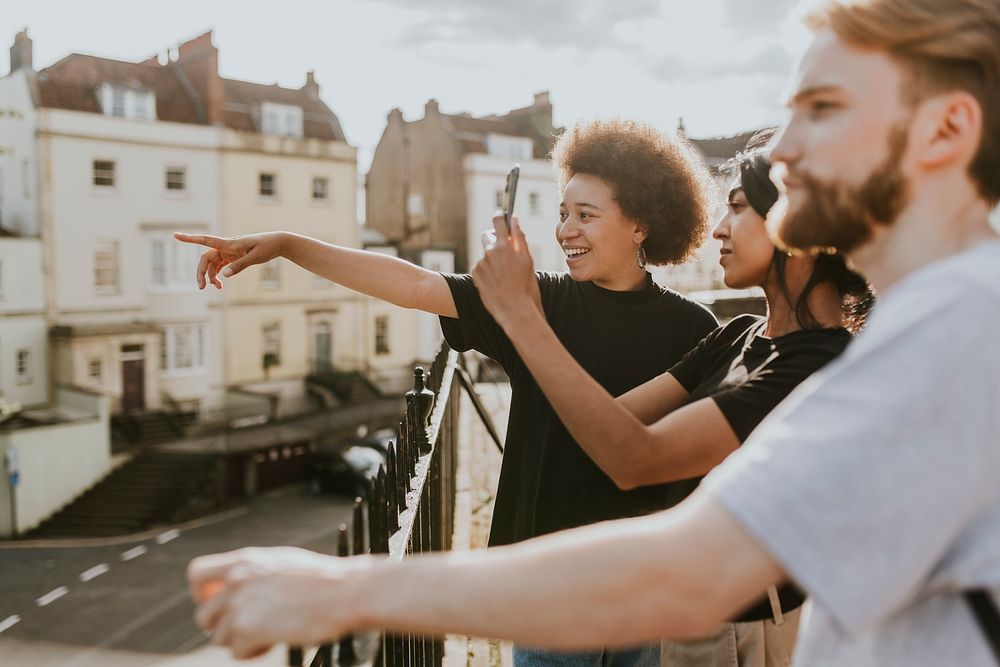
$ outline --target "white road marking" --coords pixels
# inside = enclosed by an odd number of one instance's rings
[[[139,545],[122,553],[120,558],[124,561],[128,561],[138,557],[144,554],[148,551],[147,547],[143,545]]]
[[[162,545],[175,539],[180,536],[180,531],[176,529],[171,529],[160,534],[155,538],[157,543]]]
[[[56,600],[64,596],[69,592],[67,587],[62,586],[53,590],[36,600],[36,604],[41,607],[47,606]]]
[[[109,571],[110,567],[106,564],[102,563],[85,571],[79,575],[80,581],[85,583]]]
[[[21,620],[20,616],[16,615],[12,615],[0,622],[0,633],[5,631],[17,624]]]

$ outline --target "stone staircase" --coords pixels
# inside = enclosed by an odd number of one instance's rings
[[[329,371],[310,375],[307,379],[308,382],[325,388],[331,391],[343,405],[356,405],[377,400],[383,397],[381,393],[360,371]]]
[[[24,535],[26,539],[115,536],[138,532],[160,525],[189,519],[209,513],[219,506],[217,457],[209,455],[142,452],[114,471],[36,528]]]

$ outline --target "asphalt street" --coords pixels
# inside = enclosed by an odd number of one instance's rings
[[[15,548],[0,542],[0,667],[64,667],[220,664],[221,652],[206,646],[208,639],[193,623],[193,606],[186,586],[185,567],[194,556],[249,546],[293,545],[331,553],[335,552],[338,525],[350,523],[352,507],[350,499],[333,496],[311,496],[298,487],[256,499],[245,507],[198,522],[145,534],[138,539],[84,543],[80,541],[54,547],[54,542]],[[276,648],[273,664],[283,664]]]

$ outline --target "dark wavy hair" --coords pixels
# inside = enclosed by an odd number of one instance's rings
[[[643,246],[649,264],[682,263],[691,257],[707,236],[710,205],[708,173],[696,151],[680,136],[667,136],[650,126],[631,120],[612,119],[578,123],[575,127],[559,136],[552,153],[552,161],[559,174],[560,190],[577,173],[596,176],[610,185],[616,202],[626,217],[637,222],[648,234]]]
[[[835,287],[840,297],[847,328],[855,333],[863,326],[874,304],[874,295],[869,284],[861,275],[849,268],[844,257],[839,253],[821,253],[817,255],[814,269],[798,297],[793,297],[788,285],[786,275],[787,255],[776,247],[772,263],[779,289],[792,307],[799,325],[804,329],[822,328],[808,305],[808,297],[816,286],[827,283]],[[732,170],[738,172],[739,183],[736,187],[742,190],[750,206],[761,216],[765,218],[779,196],[778,190],[770,178],[771,163],[768,156],[767,145],[774,134],[774,130],[765,130],[755,134],[748,143],[746,151],[736,156],[731,166]]]

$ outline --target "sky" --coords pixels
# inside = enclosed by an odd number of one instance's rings
[[[315,70],[323,99],[338,116],[350,143],[359,149],[359,169],[365,172],[391,109],[398,106],[408,120],[421,117],[427,99],[436,98],[443,112],[487,115],[531,104],[534,92],[549,90],[557,126],[569,126],[578,120],[614,116],[635,118],[672,131],[682,117],[689,137],[721,136],[780,122],[784,111],[780,102],[797,53],[808,39],[795,14],[796,0],[438,0],[283,0],[276,2],[221,0],[173,0],[169,3],[131,0],[23,0],[6,4],[3,13],[8,47],[16,31],[26,26],[34,42],[34,68],[41,69],[73,51],[131,61],[142,60],[211,29],[220,52],[220,71],[226,77],[299,88],[308,69]],[[8,50],[0,50],[0,73],[9,71]]]

